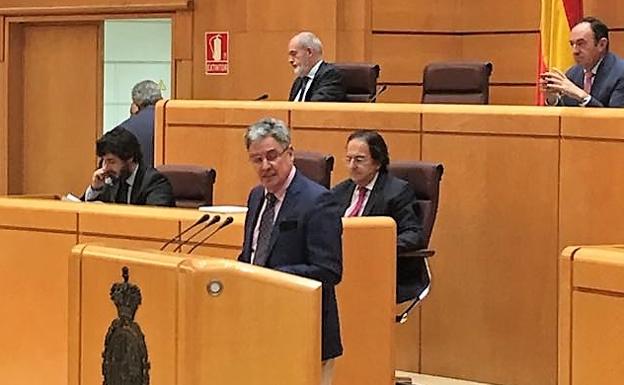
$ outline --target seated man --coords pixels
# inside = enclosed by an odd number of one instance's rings
[[[614,54],[609,52],[608,27],[599,20],[593,17],[586,17],[573,27],[570,33],[570,42],[576,64],[567,71],[565,75],[558,69],[554,68],[540,75],[540,86],[546,94],[546,105],[593,107],[624,107],[624,61]]]
[[[348,137],[346,152],[346,162],[351,178],[335,186],[332,190],[340,204],[344,216],[388,216],[393,218],[397,225],[397,253],[425,247],[422,230],[422,220],[415,212],[416,196],[406,182],[388,174],[389,155],[386,143],[378,132],[367,130],[357,130]],[[427,261],[423,258],[402,258],[397,260],[397,285],[396,298],[399,303],[415,298],[428,289],[430,282]]]
[[[339,70],[331,64],[324,62],[322,57],[323,53],[323,48],[320,39],[310,32],[301,32],[295,36],[290,40],[288,48],[289,62],[293,68],[293,72],[297,76],[290,90],[289,101],[324,101],[328,102],[335,101],[344,101],[346,92],[343,83],[342,76]]]
[[[142,161],[142,153],[136,136],[121,127],[117,127],[101,137],[96,144],[96,151],[100,161],[100,167],[93,173],[92,180],[85,193],[84,200],[140,205],[175,206],[172,192],[172,188],[167,178],[153,168],[145,166]]]
[[[322,282],[322,323],[321,358],[322,362],[321,385],[331,385],[335,357],[342,355],[342,349],[335,287],[342,279],[342,224],[338,206],[330,192],[324,187],[308,179],[295,168],[293,151],[288,128],[282,121],[272,118],[265,118],[250,126],[245,134],[246,146],[250,162],[259,179],[260,184],[251,190],[247,203],[248,209],[245,221],[243,246],[239,261],[313,279]]]

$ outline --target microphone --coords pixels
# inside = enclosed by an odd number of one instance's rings
[[[197,247],[203,244],[216,233],[225,227],[229,225],[234,221],[233,217],[229,216],[225,219],[225,220],[219,227],[209,234],[190,249],[187,254],[191,254]]]
[[[210,214],[205,214],[194,223],[178,234],[165,243],[160,249],[161,251],[163,250],[170,244],[178,238],[179,238],[186,233],[192,229],[200,224],[205,222],[210,218]]]
[[[220,221],[220,219],[221,219],[219,215],[215,215],[210,221],[201,228],[194,233],[188,238],[184,241],[179,244],[173,251],[173,252],[177,252],[181,249],[183,245],[187,244],[189,241],[209,227],[216,223]]]
[[[372,103],[376,102],[377,98],[384,92],[385,92],[388,87],[385,83],[384,85],[383,85],[379,88],[373,97],[372,99],[371,97],[370,103]]]
[[[267,93],[265,93],[255,98],[254,101],[259,101],[264,100],[269,98],[269,94]]]

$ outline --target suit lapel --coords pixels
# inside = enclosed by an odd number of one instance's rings
[[[611,69],[613,63],[612,62],[610,54],[608,53],[600,64],[598,68],[592,84],[591,90],[591,94],[594,98],[599,99],[599,94],[603,89],[602,84],[608,75]]]
[[[322,76],[325,71],[326,67],[325,62],[322,62],[319,67],[311,82],[311,83],[305,96],[305,101],[310,101],[311,96],[319,80]]]
[[[290,91],[289,101],[294,101],[295,98],[298,90],[302,81],[303,80],[299,77],[297,77],[293,83],[293,84]]]
[[[343,217],[346,213],[347,208],[348,209],[351,204],[352,199],[354,191],[356,186],[354,182],[350,179],[349,182],[345,187],[342,193],[342,196],[336,198],[341,202],[340,212]]]
[[[139,163],[137,172],[133,183],[132,188],[130,199],[130,203],[132,204],[136,204],[137,202],[138,196],[140,192],[142,189],[142,185],[144,178],[146,170],[147,169],[140,164]]]
[[[381,190],[385,183],[385,177],[386,177],[385,173],[379,172],[377,179],[374,185],[367,202],[365,206],[361,216],[370,216],[373,211],[379,200],[382,196]]]

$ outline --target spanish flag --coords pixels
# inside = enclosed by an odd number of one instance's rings
[[[568,68],[574,64],[571,48],[569,44],[569,33],[571,28],[583,18],[583,9],[582,0],[541,0],[540,43],[540,49],[538,75],[550,68],[557,68],[565,72]],[[540,91],[538,86],[537,97],[537,105],[544,105],[543,95]]]

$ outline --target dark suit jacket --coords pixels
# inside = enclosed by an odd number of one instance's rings
[[[333,65],[329,63],[322,62],[305,96],[305,101],[322,101],[329,102],[336,101],[340,102],[345,100],[345,89],[340,71]],[[297,77],[294,81],[290,91],[289,101],[293,101],[297,95],[300,86],[303,81],[301,77]]]
[[[587,107],[624,107],[624,61],[612,53],[608,52],[599,66],[595,75],[590,93],[592,97]],[[582,90],[584,81],[584,74],[582,66],[576,64],[566,72],[566,76]],[[560,105],[569,106],[578,106],[579,102],[566,96],[561,98]]]
[[[269,256],[265,267],[317,280],[322,283],[322,360],[340,356],[342,352],[337,304],[334,287],[342,280],[342,227],[341,216],[333,196],[327,189],[308,179],[297,171],[287,191],[273,228],[269,246]],[[264,198],[264,187],[258,186],[251,191],[248,201],[248,213],[246,217],[243,248],[238,260],[249,263],[251,259],[253,235]]]
[[[423,235],[422,220],[416,213],[415,208],[417,197],[405,181],[392,176],[384,172],[380,172],[362,214],[364,216],[388,216],[393,218],[397,225],[397,253],[426,247]],[[420,258],[397,258],[397,285],[396,292],[397,304],[417,297],[429,284],[429,278],[424,259]],[[349,206],[356,186],[352,180],[348,179],[335,186],[332,190],[339,203],[342,215]]]
[[[173,198],[172,187],[168,179],[153,168],[149,168],[143,165],[139,165],[131,193],[130,204],[137,205],[168,206],[175,206],[175,202]],[[95,200],[110,203],[114,203],[119,189],[120,181],[118,180],[114,185],[105,185],[102,191]]]
[[[147,167],[153,167],[154,161],[154,131],[155,109],[156,108],[152,105],[145,107],[119,125],[125,128],[136,136],[140,144],[143,155],[143,161]]]

